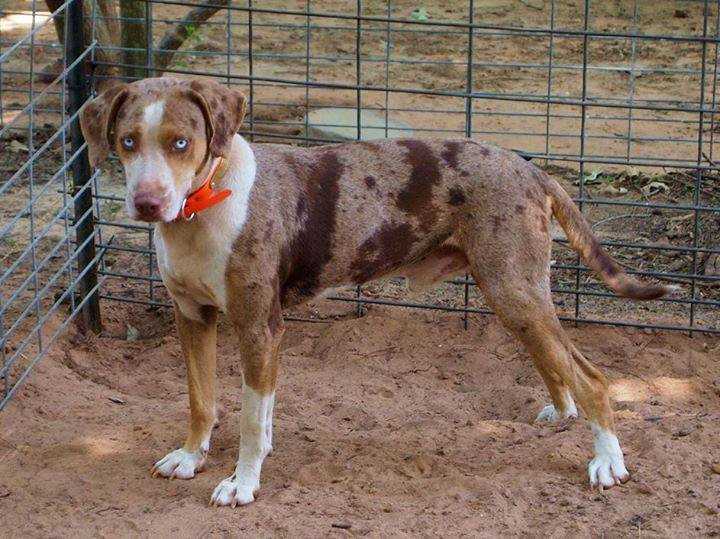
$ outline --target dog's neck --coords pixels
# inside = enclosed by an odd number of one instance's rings
[[[256,164],[252,148],[241,136],[236,134],[233,138],[224,174],[218,174],[215,183],[218,189],[227,188],[232,190],[232,194],[228,199],[213,207],[201,212],[191,221],[180,220],[167,223],[159,223],[157,229],[167,240],[178,235],[183,236],[188,233],[195,233],[200,229],[208,227],[215,228],[218,232],[236,235],[241,230],[247,218],[250,193],[255,180]],[[197,187],[209,173],[210,161],[203,168],[193,188]]]

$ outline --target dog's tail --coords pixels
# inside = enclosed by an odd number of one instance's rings
[[[597,273],[608,286],[619,296],[640,300],[650,300],[662,297],[674,291],[675,287],[657,284],[645,283],[625,273],[618,263],[604,250],[593,233],[590,226],[565,190],[553,179],[543,173],[546,179],[545,185],[552,202],[552,212],[564,230],[571,246],[580,256],[585,265]]]

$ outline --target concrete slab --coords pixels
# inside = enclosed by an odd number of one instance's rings
[[[308,124],[308,137],[327,139],[337,141],[357,140],[357,108],[323,108],[310,111],[307,118]],[[390,138],[409,137],[413,135],[413,130],[410,125],[400,121],[388,119],[387,132],[385,128],[385,116],[382,112],[366,109],[361,109],[361,140],[368,140]]]

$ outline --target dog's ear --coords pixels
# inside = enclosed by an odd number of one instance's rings
[[[94,167],[99,166],[107,157],[113,145],[112,134],[118,111],[128,96],[127,84],[120,84],[107,89],[87,104],[80,114],[80,124],[83,135],[88,144],[90,164]]]
[[[205,119],[209,152],[214,157],[227,157],[230,149],[233,136],[237,133],[243,121],[247,107],[247,99],[243,93],[210,80],[195,80],[190,83],[190,98],[196,102],[202,111]]]

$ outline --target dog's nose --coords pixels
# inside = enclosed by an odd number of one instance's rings
[[[133,200],[134,205],[140,219],[148,221],[153,221],[159,219],[162,206],[162,198],[151,193],[137,193]]]

